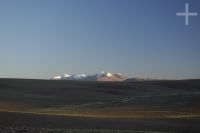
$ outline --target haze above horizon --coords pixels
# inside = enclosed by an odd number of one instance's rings
[[[196,0],[109,0],[27,0],[1,0],[0,3],[0,68],[0,78],[49,78],[53,76],[68,73],[81,73],[92,74],[102,70],[114,73],[121,73],[130,77],[144,77],[164,79],[175,79],[200,78],[200,43],[200,1]],[[189,3],[189,11],[198,13],[198,17],[189,17],[189,26],[185,26],[184,17],[177,17],[176,12],[185,12],[185,3]]]

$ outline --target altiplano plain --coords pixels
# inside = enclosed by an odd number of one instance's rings
[[[200,131],[198,124],[200,121],[200,80],[169,80],[125,82],[106,82],[84,81],[51,80],[15,79],[0,79],[0,125],[3,127],[8,127],[12,126],[16,127],[43,128],[55,128],[78,129],[105,129],[125,131],[125,130],[136,131],[156,131],[171,132]]]

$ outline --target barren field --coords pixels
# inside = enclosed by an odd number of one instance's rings
[[[132,131],[137,132],[141,131],[164,132],[199,132],[200,114],[200,80],[158,81],[122,82],[97,82],[75,81],[66,81],[42,80],[20,79],[0,79],[0,132],[6,132],[10,130],[24,130],[24,132],[37,132],[41,130],[44,132],[69,132],[126,132]]]

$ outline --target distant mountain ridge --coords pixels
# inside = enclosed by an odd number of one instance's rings
[[[109,72],[106,72],[102,71],[102,72],[94,74],[94,75],[78,74],[71,74],[73,75],[68,74],[64,74],[61,76],[55,76],[52,78],[50,79],[57,80],[74,80],[89,81],[124,81],[128,79],[127,76],[120,74],[122,73],[113,74]]]

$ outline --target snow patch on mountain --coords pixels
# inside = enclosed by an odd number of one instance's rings
[[[59,80],[63,77],[59,76],[55,76],[51,79],[58,80]]]

